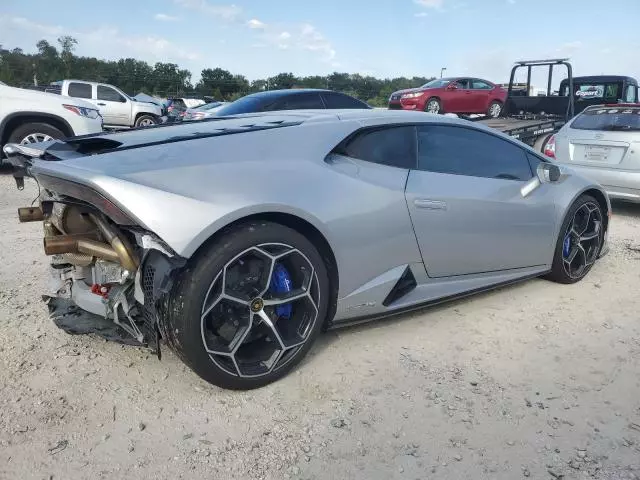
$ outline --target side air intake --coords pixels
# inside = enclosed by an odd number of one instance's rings
[[[387,307],[413,290],[418,285],[410,267],[407,266],[401,277],[400,277],[383,302],[382,301],[383,306]]]

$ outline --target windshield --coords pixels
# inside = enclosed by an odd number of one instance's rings
[[[602,108],[586,110],[575,119],[571,125],[571,129],[609,131],[616,130],[631,130],[635,131],[640,130],[640,108],[620,108],[612,107],[610,108]]]
[[[440,88],[445,87],[453,80],[449,79],[437,79],[429,82],[422,86],[421,88]]]
[[[251,96],[246,96],[235,101],[217,111],[218,116],[234,115],[238,114],[251,113],[260,111],[265,101],[263,97],[250,95]]]

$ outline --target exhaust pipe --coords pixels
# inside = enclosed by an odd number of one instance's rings
[[[20,222],[22,223],[38,221],[42,221],[44,218],[44,213],[40,207],[23,207],[18,209],[18,217]]]
[[[46,255],[54,255],[72,253],[80,253],[97,257],[111,262],[120,263],[120,258],[116,251],[107,245],[90,239],[85,236],[62,235],[44,238],[44,249]]]
[[[122,266],[125,269],[131,272],[137,271],[139,264],[136,257],[133,254],[130,245],[113,230],[109,224],[100,217],[92,214],[91,218],[107,241],[111,246],[112,250],[115,251],[118,257],[118,261]]]

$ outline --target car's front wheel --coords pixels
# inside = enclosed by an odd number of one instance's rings
[[[559,237],[557,241],[552,268],[548,278],[553,281],[566,284],[576,283],[584,278],[595,264],[603,245],[604,235],[604,214],[600,205],[594,198],[588,195],[582,195],[574,203],[569,210],[561,228]]]
[[[65,137],[65,134],[57,128],[47,123],[35,122],[33,123],[27,123],[16,127],[10,135],[8,141],[10,143],[18,143],[23,145],[53,140],[54,139],[61,139]]]
[[[442,106],[440,101],[439,100],[435,98],[430,98],[425,105],[425,112],[430,113],[438,114],[439,113],[444,113],[442,110]]]
[[[141,115],[136,119],[135,123],[135,127],[145,127],[155,125],[158,123],[158,119],[155,117],[151,115]]]
[[[166,319],[170,345],[197,374],[207,381],[223,388],[236,389],[248,389],[260,387],[281,378],[303,358],[320,332],[327,313],[329,285],[327,270],[318,251],[308,239],[296,231],[282,225],[265,221],[255,221],[236,226],[227,231],[192,260],[173,290]]]

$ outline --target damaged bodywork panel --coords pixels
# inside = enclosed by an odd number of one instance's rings
[[[19,222],[43,222],[43,250],[51,259],[49,289],[43,297],[48,306],[51,317],[56,325],[71,334],[96,334],[108,340],[130,345],[147,346],[155,350],[160,356],[159,341],[163,329],[158,314],[163,298],[170,290],[175,272],[185,265],[185,261],[151,233],[140,228],[122,211],[95,191],[76,183],[44,175],[35,175],[42,188],[39,206],[19,208],[18,213]],[[21,176],[29,174],[29,156],[34,154],[33,146],[26,150],[16,146],[12,152],[18,187],[22,184]],[[116,218],[120,224],[113,223]]]

